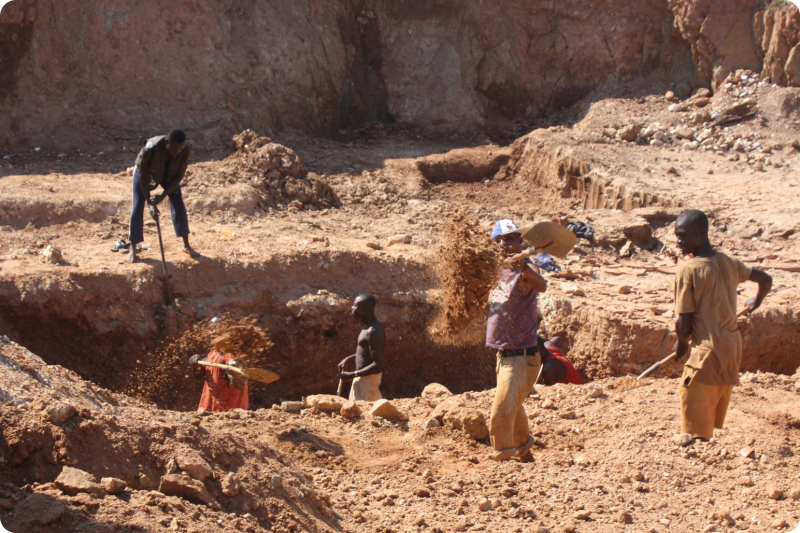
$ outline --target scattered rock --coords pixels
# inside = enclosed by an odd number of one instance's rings
[[[793,488],[795,489],[791,489],[787,495],[787,499],[788,498],[794,501],[800,501],[800,488]]]
[[[443,422],[445,426],[457,430],[461,430],[476,440],[483,440],[489,437],[489,431],[484,414],[479,410],[465,407],[461,407],[452,410],[443,416]]]
[[[341,405],[340,413],[342,417],[349,419],[355,418],[361,416],[362,411],[355,401],[348,401]]]
[[[465,406],[464,402],[457,397],[450,397],[440,402],[433,410],[430,414],[428,418],[436,418],[440,423],[443,422],[443,418],[446,413],[456,408]]]
[[[312,395],[305,398],[304,402],[306,407],[314,407],[322,411],[329,412],[333,412],[341,410],[346,400],[340,396],[320,394],[321,395]]]
[[[271,486],[275,489],[279,489],[283,487],[284,483],[282,477],[278,476],[275,476],[271,477],[270,482]]]
[[[558,408],[555,402],[551,399],[547,399],[542,402],[541,407],[544,409],[549,409],[553,410]]]
[[[603,394],[603,389],[600,387],[590,386],[587,391],[587,397],[591,399],[598,398],[602,396]]]
[[[172,458],[167,462],[166,469],[166,473],[171,474],[179,473],[180,469],[178,466],[177,461],[173,458]]]
[[[427,419],[426,419],[424,423],[423,424],[423,429],[430,429],[435,428],[442,427],[442,423],[436,418],[435,417],[431,417]]]
[[[784,495],[784,491],[776,487],[771,487],[767,489],[767,493],[770,499],[777,500],[778,500],[782,499]]]
[[[57,264],[63,262],[63,256],[60,250],[52,245],[48,244],[41,252],[41,254],[46,262],[53,264]]]
[[[631,241],[627,241],[620,249],[618,253],[619,257],[629,257],[633,254],[635,250],[635,246]]]
[[[285,412],[297,412],[301,411],[303,407],[303,403],[299,401],[285,401],[281,403],[280,408],[282,410]]]
[[[420,396],[432,407],[435,407],[445,399],[452,396],[452,392],[446,387],[438,383],[429,383],[423,390]]]
[[[411,235],[397,235],[390,238],[387,243],[387,248],[397,244],[411,244],[412,240]]]
[[[741,457],[746,458],[754,456],[754,454],[755,450],[750,446],[745,446],[747,447],[742,448],[738,453]]]
[[[620,294],[627,294],[631,293],[631,287],[626,285],[624,285],[619,287],[618,292]]]
[[[114,495],[122,493],[127,487],[126,482],[120,479],[111,477],[105,477],[101,479],[100,484],[102,486],[106,493]]]
[[[582,510],[575,513],[574,513],[573,517],[578,520],[589,520],[591,517],[591,512],[590,512],[586,510]]]
[[[614,520],[615,522],[625,524],[629,524],[633,523],[633,519],[630,513],[625,511],[621,511],[615,515]]]
[[[60,403],[55,404],[47,407],[44,412],[45,414],[46,420],[53,424],[60,425],[65,423],[74,416],[77,412],[76,408],[71,405]]]
[[[684,447],[690,444],[694,439],[691,434],[677,434],[673,437],[673,441],[677,446]]]
[[[617,139],[627,142],[631,142],[635,141],[642,129],[642,126],[638,124],[630,124],[621,128],[617,133]]]
[[[563,411],[559,413],[559,418],[570,420],[573,420],[577,418],[577,416],[574,410],[566,410],[568,411]]]
[[[74,495],[81,493],[86,493],[98,497],[102,497],[104,490],[102,486],[97,483],[95,478],[90,474],[82,470],[73,467],[65,466],[54,482],[55,486],[64,493]]]
[[[375,402],[370,412],[371,415],[393,421],[407,421],[409,416],[397,409],[389,400],[382,399]]]
[[[150,477],[143,473],[138,476],[139,484],[141,489],[145,490],[149,490],[153,488],[154,484],[150,478]]]
[[[678,99],[674,92],[670,90],[666,92],[665,97],[666,100],[672,102],[676,102],[679,100]]]
[[[563,282],[560,287],[562,292],[569,295],[576,296],[585,296],[585,292],[577,284],[570,282]]]
[[[428,488],[423,486],[419,486],[414,489],[413,492],[414,495],[421,498],[426,498],[430,497],[431,494],[429,489]]]
[[[176,461],[179,468],[190,475],[193,478],[201,482],[205,481],[208,477],[214,475],[210,465],[205,461],[198,457],[177,456]]]
[[[479,501],[478,508],[480,511],[485,512],[492,510],[492,504],[487,498],[483,498]]]
[[[380,245],[374,242],[366,242],[365,245],[369,248],[373,249],[374,250],[381,250],[382,248]]]
[[[687,140],[691,140],[694,136],[695,132],[691,129],[686,127],[679,127],[675,129],[674,134],[677,138]]]
[[[194,503],[206,505],[212,507],[216,507],[216,503],[211,496],[203,483],[186,475],[172,474],[166,474],[161,479],[158,491],[166,495],[180,497]]]
[[[64,505],[57,499],[44,494],[34,493],[23,500],[16,508],[13,519],[13,524],[8,525],[16,531],[31,526],[46,526],[55,522],[62,518],[65,511]]]
[[[221,486],[222,492],[225,496],[230,497],[234,497],[238,495],[240,491],[240,484],[235,474],[231,472],[226,475],[222,478]]]

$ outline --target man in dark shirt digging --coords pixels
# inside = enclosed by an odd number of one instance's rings
[[[188,240],[189,230],[187,213],[182,197],[180,185],[187,169],[190,151],[186,144],[186,136],[182,130],[174,129],[165,136],[159,136],[149,139],[137,156],[133,177],[133,204],[129,231],[130,249],[126,261],[133,264],[136,254],[136,244],[143,242],[143,217],[146,204],[159,205],[165,197],[169,197],[173,224],[176,235],[183,238],[185,253],[194,258],[200,256],[191,247]],[[160,194],[150,195],[159,185],[163,189]]]
[[[349,400],[375,401],[383,399],[379,389],[382,376],[382,364],[385,339],[385,332],[383,324],[375,317],[376,298],[369,294],[362,294],[356,298],[352,307],[352,315],[364,323],[358,338],[357,352],[342,360],[338,366],[341,380],[353,380]],[[346,364],[354,357],[356,361],[356,369],[353,373],[344,371]]]

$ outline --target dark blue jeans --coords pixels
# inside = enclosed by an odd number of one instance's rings
[[[143,219],[145,207],[147,206],[147,200],[143,194],[140,184],[140,177],[139,166],[134,168],[133,181],[133,203],[130,222],[129,239],[133,245],[143,242]],[[175,190],[168,195],[169,199],[174,230],[177,236],[184,237],[189,235],[188,215],[183,200],[180,185]]]

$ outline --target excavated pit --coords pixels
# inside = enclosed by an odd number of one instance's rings
[[[137,277],[100,273],[1,284],[0,327],[10,338],[42,357],[47,363],[61,365],[102,386],[173,409],[190,410],[196,406],[199,385],[190,376],[185,363],[189,356],[209,349],[208,339],[196,336],[189,342],[177,342],[194,323],[226,313],[236,316],[252,316],[269,331],[275,344],[268,358],[267,366],[283,378],[268,386],[253,385],[251,396],[255,407],[317,393],[334,393],[337,384],[336,364],[353,351],[359,328],[348,312],[354,295],[380,286],[378,314],[387,326],[386,368],[382,388],[388,397],[413,396],[429,383],[438,381],[454,391],[481,390],[494,386],[493,353],[483,346],[483,320],[476,320],[456,338],[431,337],[430,324],[438,314],[438,282],[426,264],[405,260],[377,259],[361,253],[320,252],[276,257],[256,265],[204,259],[192,269],[173,269],[172,288],[177,304],[168,307],[163,304],[162,280],[154,268]],[[543,297],[546,335],[564,334],[570,356],[587,379],[636,374],[672,349],[671,321],[633,318],[556,293]],[[745,348],[743,371],[758,370],[790,374],[800,365],[800,333],[788,326],[797,322],[792,310],[769,307],[742,328]],[[676,374],[676,368],[666,370],[665,375]]]
[[[162,280],[155,269],[135,279],[110,274],[74,275],[49,282],[45,288],[33,280],[20,286],[5,282],[0,289],[5,294],[0,309],[0,327],[9,337],[52,363],[74,370],[84,378],[115,391],[129,393],[171,408],[190,409],[197,405],[196,383],[187,375],[186,358],[203,350],[203,342],[184,343],[185,353],[170,347],[193,323],[226,313],[236,316],[255,316],[259,324],[269,328],[274,345],[267,366],[283,378],[270,386],[255,386],[252,401],[257,406],[314,393],[333,393],[337,387],[336,364],[353,351],[360,327],[350,315],[351,298],[374,287],[385,287],[377,293],[380,303],[378,313],[388,330],[384,387],[386,394],[393,397],[415,394],[432,381],[444,382],[457,391],[490,387],[491,361],[480,344],[461,346],[432,343],[424,331],[435,306],[425,293],[434,283],[425,266],[411,261],[380,261],[358,253],[324,253],[278,258],[259,264],[241,264],[205,260],[193,269],[172,269],[172,290],[178,304],[168,307],[163,304]],[[486,373],[475,367],[474,361],[485,361]],[[452,366],[453,360],[471,363],[463,366]]]

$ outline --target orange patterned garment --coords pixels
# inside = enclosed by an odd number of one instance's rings
[[[204,409],[211,412],[224,412],[239,408],[247,410],[249,405],[248,398],[248,384],[246,380],[242,389],[238,389],[228,384],[225,379],[225,370],[212,367],[204,367],[205,373],[205,381],[198,409]],[[213,349],[206,358],[207,362],[226,364],[235,358],[229,353],[223,354]]]

